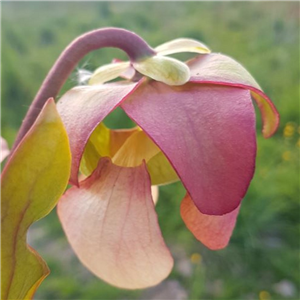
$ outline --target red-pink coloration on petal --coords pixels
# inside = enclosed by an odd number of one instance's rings
[[[84,149],[89,137],[98,124],[116,107],[123,101],[125,97],[133,91],[136,87],[138,83],[123,83],[117,84],[115,83],[111,85],[110,84],[90,86],[82,86],[74,88],[64,94],[57,104],[57,108],[64,124],[69,137],[70,145],[72,156],[72,164],[70,180],[71,183],[78,185],[78,173],[80,162]]]
[[[10,152],[8,146],[8,145],[5,139],[1,137],[0,138],[0,151],[1,149],[0,162],[1,162],[8,156]]]
[[[182,219],[187,227],[199,241],[201,241],[204,245],[212,250],[218,250],[226,247],[228,244],[234,228],[240,207],[239,205],[236,209],[229,213],[221,216],[207,215],[200,212],[194,204],[188,193],[182,201],[180,209]]]
[[[245,194],[254,173],[256,150],[255,121],[255,114],[249,91],[239,88],[208,85],[191,84],[175,87],[171,87],[158,82],[151,81],[141,85],[138,89],[122,103],[122,107],[125,111],[153,140],[165,154],[178,174],[195,204],[202,213],[214,215],[221,215],[233,211],[240,203]]]
[[[221,54],[211,53],[213,54],[201,55],[191,60],[187,63],[191,72],[190,82],[201,83],[209,83],[213,84],[234,86],[244,88],[250,90],[252,96],[256,102],[261,112],[263,123],[263,136],[267,138],[273,135],[277,129],[279,124],[279,114],[271,100],[263,92],[261,88],[248,71],[240,64],[231,58]]]
[[[150,287],[157,284],[168,276],[173,266],[173,260],[162,238],[157,219],[151,194],[151,184],[145,165],[132,168],[115,166],[108,158],[102,158],[94,173],[84,181],[80,183],[80,188],[73,187],[67,191],[65,195],[60,201],[58,207],[58,212],[61,223],[69,241],[78,257],[85,266],[95,274],[107,282],[120,288],[135,289]]]

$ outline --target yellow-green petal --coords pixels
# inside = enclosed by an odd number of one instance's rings
[[[165,156],[147,135],[138,127],[130,129],[118,130],[112,130],[108,128],[102,123],[100,123],[92,134],[85,148],[81,161],[80,170],[85,176],[89,176],[96,168],[99,162],[102,157],[110,157],[114,164],[125,167],[135,167],[141,165],[142,161],[145,160],[151,179],[151,185],[161,185],[171,183],[179,180],[178,176]]]
[[[139,130],[132,134],[124,143],[117,153],[113,156],[112,161],[114,164],[125,167],[136,167],[142,164],[143,161],[145,161],[147,166],[148,171],[151,178],[151,185],[161,185],[171,183],[179,180],[178,176],[169,162],[165,156],[153,141],[146,135],[144,131]]]
[[[54,207],[67,186],[70,173],[71,157],[67,135],[53,100],[48,100],[35,123],[26,135],[8,162],[2,174],[1,221],[2,230],[1,243],[1,264],[2,286],[1,291],[2,299],[31,299],[35,291],[44,278],[48,275],[49,269],[44,261],[26,242],[27,231],[31,224],[48,214]]]
[[[147,163],[147,167],[149,174],[151,178],[151,184],[154,185],[162,185],[171,183],[179,180],[177,173],[175,171],[165,156],[162,152],[159,152],[159,153],[152,157]]]
[[[140,73],[149,77],[157,81],[162,82],[168,85],[183,85],[189,80],[190,76],[190,71],[188,67],[185,63],[181,62],[180,61],[169,57],[165,57],[160,55],[158,55],[139,61],[133,63],[134,68]]]
[[[112,158],[118,151],[129,137],[134,133],[141,130],[137,127],[130,129],[112,130],[106,127],[102,121],[96,128],[91,135],[86,145],[82,158],[80,166],[80,170],[84,175],[89,176],[96,168],[101,157],[108,157]]]
[[[209,48],[204,44],[196,40],[187,38],[180,38],[165,43],[155,48],[155,50],[158,54],[163,55],[168,55],[177,53],[188,52],[203,54],[206,54],[211,52]]]
[[[142,131],[137,131],[129,137],[112,159],[113,163],[119,166],[128,167],[134,167],[138,166],[142,164],[143,160],[147,162],[149,160],[158,153],[161,151],[146,134]]]
[[[110,130],[102,123],[100,123],[93,132],[90,137],[86,145],[82,158],[80,166],[80,170],[83,174],[87,176],[91,174],[95,168],[96,168],[100,158],[106,156],[110,157]]]

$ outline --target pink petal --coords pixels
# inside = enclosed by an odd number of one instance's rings
[[[118,287],[130,289],[144,288],[155,285],[167,277],[173,267],[173,260],[162,238],[152,200],[149,176],[144,165],[133,168],[120,167],[113,165],[109,159],[103,158],[94,173],[84,181],[80,183],[80,188],[74,187],[69,190],[59,203],[58,208],[58,214],[68,239],[74,250],[83,264],[92,272],[107,282]]]
[[[64,94],[57,104],[57,108],[61,116],[69,137],[72,156],[72,164],[70,180],[71,183],[78,185],[78,173],[80,162],[84,149],[89,137],[98,124],[132,92],[136,88],[137,83],[126,84],[126,83],[110,84],[91,86],[83,86],[74,88]]]
[[[10,152],[8,146],[8,145],[5,139],[1,137],[0,138],[0,146],[1,150],[0,161],[1,162],[8,156]]]
[[[248,71],[240,64],[231,58],[225,55],[213,53],[214,54],[202,55],[189,61],[188,64],[190,68],[191,74],[190,82],[203,83],[209,83],[221,85],[226,85],[240,87],[250,90],[252,96],[256,102],[261,112],[263,123],[263,136],[267,138],[273,135],[277,129],[279,124],[279,114],[271,100],[267,96]]]
[[[203,214],[196,207],[191,199],[187,193],[180,206],[181,216],[184,222],[187,227],[199,241],[201,241],[204,245],[212,250],[218,250],[226,247],[229,242],[232,233],[235,226],[236,220],[240,207],[239,205],[236,209],[229,213],[221,216],[215,216]]]
[[[256,149],[255,126],[255,115],[249,91],[238,88],[220,86],[189,84],[178,87],[171,87],[161,83],[152,81],[140,86],[126,101],[122,103],[122,107],[126,112],[153,140],[159,146],[175,169],[192,198],[196,206],[205,214],[221,215],[232,211],[239,205],[246,192],[254,172]]]

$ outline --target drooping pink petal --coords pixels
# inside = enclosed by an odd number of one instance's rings
[[[10,153],[7,142],[6,141],[4,138],[0,137],[0,150],[1,148],[0,162],[2,162],[9,154]]]
[[[80,188],[74,187],[69,190],[59,203],[58,208],[59,217],[67,237],[75,252],[83,264],[96,275],[111,284],[121,288],[134,289],[143,288],[155,285],[167,277],[173,267],[173,260],[162,238],[157,219],[151,194],[151,187],[148,173],[144,165],[133,168],[119,167],[111,163],[109,159],[103,157],[94,173],[84,181],[80,183]]]
[[[72,165],[70,182],[77,185],[79,180],[77,179],[80,162],[84,149],[89,137],[98,124],[116,107],[123,101],[125,97],[135,89],[138,83],[122,83],[118,83],[92,86],[83,86],[74,88],[64,94],[57,104],[57,108],[60,114],[68,134],[70,142],[70,146],[72,154]]]
[[[205,83],[234,86],[249,89],[261,112],[263,123],[263,127],[262,131],[265,138],[267,138],[273,135],[277,129],[279,124],[279,114],[274,105],[255,80],[247,70],[240,64],[231,58],[221,54],[212,53],[210,54],[199,56],[191,60],[187,63],[191,71],[191,75],[190,82]]]
[[[231,212],[222,216],[218,216],[202,214],[194,204],[188,193],[182,201],[180,209],[182,219],[187,227],[199,241],[201,241],[204,245],[212,250],[218,250],[226,247],[229,242],[231,236],[235,225],[240,206]]]
[[[126,112],[153,140],[159,146],[175,169],[192,198],[195,204],[202,213],[217,215],[225,214],[237,208],[245,194],[253,175],[255,163],[256,148],[255,127],[255,115],[249,91],[239,88],[220,86],[194,84],[190,83],[180,87],[172,87],[152,81],[142,85],[129,97],[122,103],[122,107]]]

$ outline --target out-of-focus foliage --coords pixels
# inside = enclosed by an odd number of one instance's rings
[[[260,117],[258,117],[258,150],[256,174],[244,201],[231,242],[227,248],[218,252],[209,251],[195,240],[185,227],[179,215],[179,206],[185,192],[180,184],[162,187],[157,209],[162,232],[175,258],[175,268],[169,279],[158,287],[142,291],[124,291],[109,286],[93,276],[80,264],[69,247],[54,212],[31,229],[30,242],[48,262],[51,273],[37,292],[36,299],[158,299],[215,299],[299,299],[299,204],[299,150],[300,146],[299,107],[299,3],[293,2],[129,2],[58,2],[3,2],[2,7],[2,135],[11,143],[26,111],[47,72],[64,47],[77,36],[92,29],[110,26],[122,27],[134,31],[145,39],[152,47],[179,37],[195,38],[205,43],[214,52],[220,52],[231,56],[243,64],[252,74],[277,107],[281,115],[281,125],[275,136],[268,140],[262,139]],[[127,59],[125,53],[115,49],[102,49],[89,54],[78,66],[93,71],[102,64],[107,64],[114,58]],[[116,128],[132,125],[121,110],[117,110],[106,122],[108,126]],[[76,84],[76,71],[64,87],[64,91]],[[189,53],[174,56],[181,59],[191,58]]]

